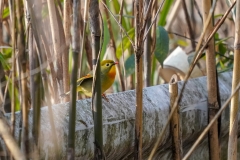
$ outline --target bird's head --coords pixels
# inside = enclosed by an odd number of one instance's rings
[[[108,74],[109,77],[114,78],[115,78],[116,72],[116,70],[115,65],[119,63],[117,62],[112,61],[114,60],[103,60],[101,63],[101,73],[104,74]]]

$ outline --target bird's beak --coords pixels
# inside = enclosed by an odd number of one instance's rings
[[[114,65],[119,64],[119,62],[114,62]]]

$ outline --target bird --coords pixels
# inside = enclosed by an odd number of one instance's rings
[[[115,79],[116,72],[116,68],[115,65],[119,63],[112,60],[104,60],[100,63],[101,73],[101,93],[105,99],[106,97],[104,93],[107,89],[111,87]],[[90,97],[92,97],[92,93],[93,75],[93,71],[90,71],[88,74],[82,77],[77,80],[77,92],[81,92],[87,96]],[[69,94],[71,92],[69,91],[59,96],[65,96]]]

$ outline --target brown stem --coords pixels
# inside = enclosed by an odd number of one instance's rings
[[[177,107],[177,108],[173,113],[173,117],[170,123],[170,130],[172,137],[172,143],[173,149],[172,147],[173,159],[176,160],[181,160],[182,154],[182,141],[181,143],[182,138],[180,134],[181,134],[180,124],[179,119],[179,107]],[[170,102],[170,106],[171,110],[173,109],[174,105],[174,103],[178,95],[178,85],[177,81],[178,81],[177,75],[174,74],[171,79],[169,83]]]
[[[190,19],[187,8],[185,0],[182,0],[182,3],[185,16],[186,20],[188,25],[187,24],[188,27],[191,40],[191,44],[193,49],[195,49],[196,45],[195,46],[194,39],[195,39],[194,36],[195,38],[194,34],[190,20]]]
[[[209,121],[211,121],[217,112],[219,108],[219,105],[217,99],[217,92],[216,69],[215,50],[214,39],[211,39],[208,44],[208,46],[206,49],[206,53],[207,73],[207,78],[208,98],[208,106],[209,110],[208,113],[208,117]],[[218,122],[216,121],[210,129],[209,132],[209,151],[210,159],[212,159],[216,160],[220,159],[220,150],[218,134]],[[203,2],[202,0],[203,10],[203,15],[204,25],[206,26],[206,30],[204,39],[206,40],[213,29],[213,19],[211,18],[209,24],[206,24],[207,19],[209,14],[209,10],[210,10],[212,5],[211,1],[205,0]],[[213,16],[214,15],[210,16],[213,17]]]
[[[237,144],[238,134],[238,125],[237,121],[238,121],[239,96],[239,92],[237,92],[233,97],[231,101],[230,116],[229,134],[228,149],[228,159],[235,160],[237,160],[237,154],[238,156],[237,148],[238,142]],[[240,36],[240,1],[238,0],[236,4],[236,12],[235,29],[235,33],[234,52],[234,60],[232,84],[232,93],[237,86],[240,81]]]

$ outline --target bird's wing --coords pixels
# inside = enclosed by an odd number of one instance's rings
[[[82,77],[81,78],[77,80],[77,84],[78,86],[81,85],[81,84],[83,81],[91,79],[93,77],[91,73],[88,73],[86,76]]]

